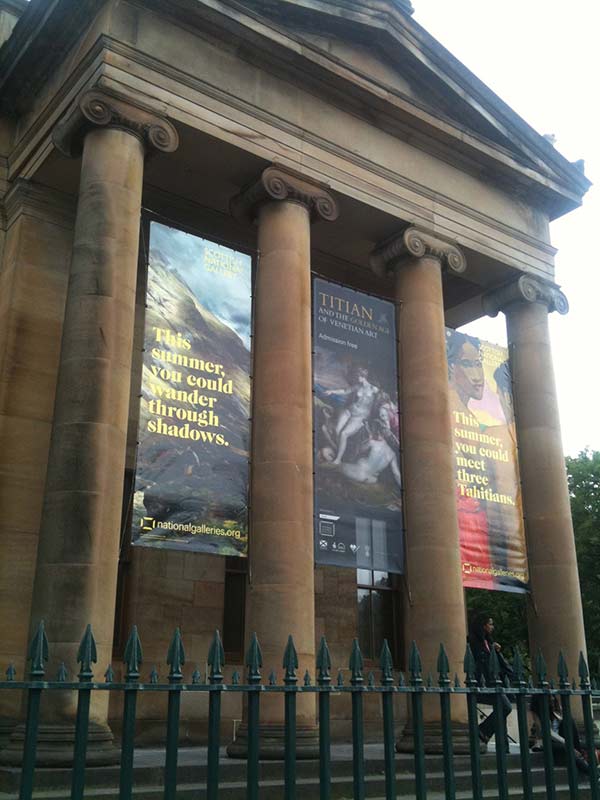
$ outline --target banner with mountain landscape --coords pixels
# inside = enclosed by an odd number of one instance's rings
[[[144,353],[136,477],[133,502],[132,540],[134,545],[242,556],[247,556],[250,408],[251,256],[157,222],[151,222],[150,234]]]

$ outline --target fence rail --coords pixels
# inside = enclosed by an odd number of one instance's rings
[[[366,694],[377,694],[381,697],[386,800],[397,799],[393,699],[396,694],[410,697],[414,745],[415,792],[417,800],[427,799],[427,782],[422,701],[429,695],[439,698],[446,800],[456,800],[451,697],[464,695],[468,716],[472,800],[483,800],[478,704],[491,705],[495,713],[496,775],[499,800],[508,799],[507,744],[503,713],[504,697],[510,697],[516,706],[518,720],[521,784],[518,796],[531,800],[534,794],[529,746],[528,698],[542,696],[540,705],[546,797],[552,800],[556,797],[554,758],[556,739],[551,726],[551,698],[559,697],[563,716],[564,745],[559,752],[565,757],[570,797],[578,798],[578,771],[583,767],[575,752],[571,702],[582,704],[585,747],[589,757],[584,764],[592,800],[600,800],[592,708],[592,698],[600,698],[599,686],[591,679],[583,654],[578,665],[579,685],[571,681],[563,655],[559,657],[557,685],[551,681],[541,652],[536,660],[537,683],[528,678],[519,652],[515,652],[512,683],[502,678],[498,659],[492,649],[490,664],[493,686],[477,681],[474,657],[467,646],[464,660],[465,682],[451,676],[444,646],[440,645],[437,683],[430,677],[423,679],[421,659],[415,642],[410,651],[408,679],[401,673],[395,675],[388,643],[383,644],[378,681],[373,671],[364,676],[363,660],[357,640],[353,642],[349,663],[350,679],[346,684],[341,670],[333,681],[328,645],[323,637],[318,650],[314,680],[307,670],[300,683],[297,675],[298,659],[292,636],[288,640],[283,656],[284,682],[278,685],[273,671],[263,684],[261,647],[254,634],[246,658],[245,684],[236,671],[225,684],[223,647],[217,630],[208,653],[208,672],[203,676],[196,668],[189,683],[184,680],[185,651],[179,629],[175,631],[167,656],[168,680],[162,683],[154,668],[148,681],[140,680],[143,655],[137,630],[134,626],[125,647],[125,681],[117,681],[109,664],[102,681],[94,680],[93,665],[97,661],[96,646],[90,625],[86,628],[78,653],[79,672],[76,680],[69,680],[66,667],[62,663],[55,680],[45,679],[49,649],[43,621],[37,629],[28,654],[31,665],[28,680],[18,680],[12,664],[6,671],[6,680],[0,681],[0,690],[22,690],[28,692],[19,799],[28,800],[33,797],[41,700],[44,692],[77,691],[77,704],[70,800],[83,800],[91,697],[93,692],[121,692],[123,699],[119,799],[130,800],[133,792],[133,766],[137,699],[140,693],[165,692],[168,696],[164,783],[164,800],[176,799],[181,694],[186,693],[208,693],[209,703],[206,790],[207,800],[218,800],[219,790],[221,700],[223,693],[241,693],[247,696],[248,745],[246,779],[246,798],[256,800],[259,796],[260,697],[267,692],[284,695],[284,800],[296,800],[296,695],[310,693],[318,696],[319,766],[320,800],[331,799],[330,696],[351,694],[353,789],[354,800],[365,799],[365,771],[363,701]]]

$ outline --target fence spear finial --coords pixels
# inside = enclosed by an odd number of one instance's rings
[[[393,662],[391,653],[387,639],[384,639],[380,656],[381,680],[382,685],[389,685],[393,684]]]
[[[589,687],[589,671],[584,655],[581,650],[579,656],[578,668],[578,672],[580,679],[581,684],[581,688],[584,689]]]
[[[214,636],[209,649],[208,658],[208,662],[210,669],[209,682],[215,684],[223,681],[223,675],[222,671],[225,664],[225,658],[224,649],[219,630],[215,630]]]
[[[125,676],[126,680],[138,680],[140,676],[139,668],[143,660],[143,656],[141,642],[138,633],[137,626],[134,625],[127,641],[123,659],[126,666],[126,672]]]
[[[357,685],[361,684],[365,681],[362,674],[363,666],[363,660],[358,641],[355,637],[353,640],[352,650],[349,662],[349,668],[351,672],[351,685]]]
[[[439,686],[447,686],[450,684],[449,675],[450,667],[448,658],[443,643],[440,644],[437,662],[437,670],[439,674]]]
[[[298,668],[298,656],[292,635],[290,634],[288,638],[283,658],[282,666],[285,670],[284,681],[285,685],[293,685],[297,683],[296,671]]]
[[[414,685],[422,685],[422,664],[419,651],[415,641],[412,641],[409,657],[409,671],[411,675],[411,683]]]
[[[246,657],[246,665],[248,669],[248,680],[249,684],[259,684],[261,679],[260,669],[262,666],[262,652],[257,637],[256,633],[253,633]]]
[[[463,667],[466,677],[466,683],[469,685],[476,683],[476,664],[470,645],[467,643],[463,663]]]
[[[45,630],[45,624],[43,619],[38,625],[30,646],[29,653],[29,658],[31,662],[31,666],[30,675],[31,679],[42,678],[45,672],[44,663],[48,661],[49,655],[49,648],[47,636]]]
[[[168,678],[170,682],[176,682],[182,680],[183,677],[182,668],[185,663],[185,653],[180,628],[176,627],[167,654],[167,663],[170,669]]]
[[[331,667],[331,659],[329,649],[324,635],[321,638],[317,655],[316,665],[318,673],[317,679],[319,684],[329,684],[331,681],[330,671]]]
[[[79,680],[88,682],[93,679],[92,663],[97,663],[97,650],[95,641],[90,623],[88,624],[81,640],[77,655],[77,661],[80,665]]]
[[[536,670],[538,677],[539,682],[543,685],[547,683],[547,668],[545,660],[542,653],[541,649],[539,649],[536,658]]]
[[[559,655],[557,667],[557,671],[559,679],[559,684],[562,689],[570,687],[570,683],[568,679],[569,675],[567,663],[562,650],[559,653]]]

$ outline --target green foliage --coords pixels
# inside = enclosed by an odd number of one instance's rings
[[[527,623],[527,595],[506,592],[477,589],[466,589],[466,599],[469,622],[480,613],[488,614],[494,621],[495,628],[494,637],[502,646],[502,653],[510,661],[513,657],[515,648],[519,649],[524,664],[529,668],[530,662]]]
[[[588,664],[591,673],[595,675],[600,671],[600,563],[600,452],[587,449],[574,458],[567,457],[566,462],[582,598],[588,653]],[[467,589],[466,597],[469,620],[481,612],[488,614],[493,618],[495,625],[495,638],[502,644],[504,657],[513,659],[515,648],[519,649],[525,667],[531,670],[532,663],[527,634],[527,598],[523,595],[483,590]],[[555,590],[560,594],[562,588],[558,585]]]
[[[576,458],[567,457],[566,461],[580,580],[588,651],[588,663],[591,674],[597,674],[600,660],[600,616],[598,612],[600,608],[600,451],[583,450]]]

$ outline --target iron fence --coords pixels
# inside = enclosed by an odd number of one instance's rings
[[[42,694],[51,691],[77,691],[77,704],[71,787],[71,800],[84,800],[91,692],[120,692],[123,698],[119,800],[131,800],[133,791],[133,764],[138,693],[161,692],[168,694],[164,781],[164,800],[176,799],[181,693],[208,693],[208,731],[206,791],[207,800],[218,800],[219,793],[221,699],[224,692],[246,694],[248,735],[246,797],[250,800],[259,800],[260,699],[265,692],[284,695],[284,800],[296,800],[296,703],[298,694],[311,693],[318,696],[319,774],[320,800],[330,800],[332,789],[330,720],[330,702],[333,694],[351,694],[353,800],[365,799],[365,742],[363,704],[365,694],[378,694],[381,700],[386,800],[397,800],[394,711],[393,696],[404,695],[410,698],[413,731],[415,791],[417,800],[428,798],[423,717],[423,701],[428,696],[436,696],[439,702],[445,799],[457,800],[451,702],[453,696],[464,696],[467,708],[471,791],[472,800],[484,800],[477,704],[491,705],[495,713],[495,764],[498,800],[509,798],[506,731],[502,709],[505,695],[517,706],[521,784],[518,796],[532,800],[534,795],[529,739],[528,700],[539,695],[546,798],[556,800],[556,789],[550,698],[560,697],[564,726],[564,750],[570,798],[579,797],[578,770],[573,738],[572,701],[581,702],[585,743],[589,755],[586,780],[592,800],[600,800],[594,738],[592,700],[600,697],[599,686],[591,679],[583,654],[579,660],[579,686],[571,680],[562,653],[559,659],[557,685],[550,681],[542,653],[536,659],[537,683],[528,678],[519,651],[515,651],[512,682],[503,677],[494,649],[489,662],[494,685],[477,682],[474,658],[468,646],[464,660],[465,681],[450,676],[448,658],[441,644],[437,664],[438,679],[423,678],[420,654],[415,643],[411,646],[408,677],[394,672],[388,642],[383,642],[378,680],[373,671],[364,676],[363,660],[357,640],[353,642],[349,663],[350,681],[345,683],[342,671],[332,680],[330,652],[323,637],[318,650],[314,680],[307,671],[300,682],[297,675],[298,659],[292,636],[288,640],[283,657],[284,681],[279,685],[273,672],[263,684],[261,648],[254,634],[244,662],[247,668],[244,684],[237,670],[225,684],[223,647],[217,630],[208,653],[208,671],[204,677],[196,668],[189,683],[184,681],[185,652],[179,629],[175,632],[167,654],[168,680],[162,683],[154,668],[147,683],[141,680],[142,648],[136,627],[132,629],[124,653],[124,681],[116,681],[112,666],[107,667],[103,681],[95,681],[92,666],[97,661],[96,646],[90,625],[86,628],[78,653],[79,672],[76,681],[70,681],[63,663],[54,681],[45,679],[49,650],[43,622],[39,626],[29,649],[30,671],[28,680],[18,680],[14,667],[9,665],[0,690],[22,690],[28,694],[19,796],[20,800],[31,800],[34,790],[37,740]]]

